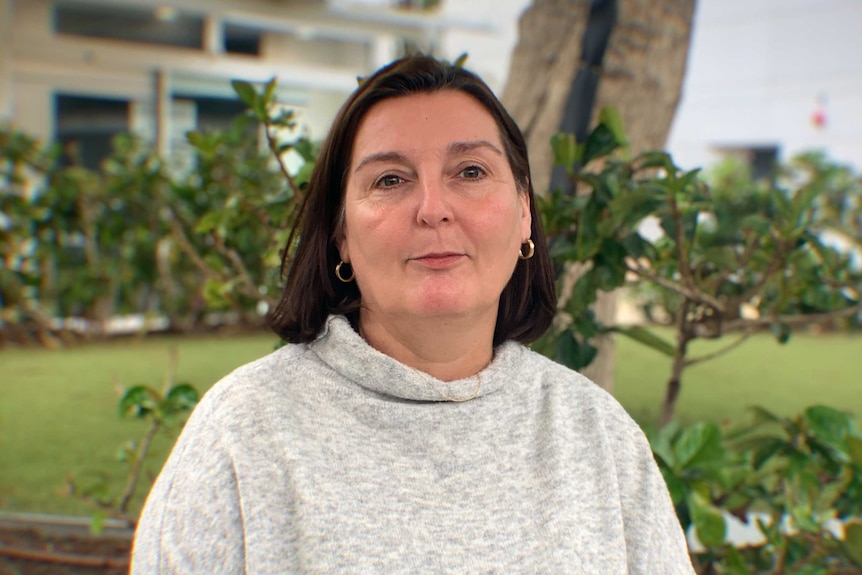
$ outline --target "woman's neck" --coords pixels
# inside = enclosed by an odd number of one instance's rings
[[[359,333],[372,347],[406,365],[443,381],[451,381],[473,376],[489,364],[493,355],[493,339],[496,315],[489,321],[484,318],[433,318],[425,319],[380,317],[364,308],[359,310]]]

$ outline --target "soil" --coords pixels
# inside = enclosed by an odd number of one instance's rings
[[[0,575],[125,575],[129,571],[130,536],[98,536],[67,533],[59,533],[32,527],[0,526]]]

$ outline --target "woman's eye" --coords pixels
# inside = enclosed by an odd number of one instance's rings
[[[469,166],[462,169],[460,174],[462,178],[467,179],[481,179],[485,174],[485,170],[478,166],[472,165],[474,166]]]
[[[375,183],[375,187],[380,188],[389,188],[397,186],[403,182],[402,178],[396,175],[388,174],[377,179]]]

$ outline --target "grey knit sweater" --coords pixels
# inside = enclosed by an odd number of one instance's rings
[[[492,362],[481,374],[480,396],[460,403],[446,399],[471,397],[478,387],[479,377],[446,383],[409,368],[369,347],[342,317],[331,317],[323,334],[313,344],[287,346],[230,374],[207,393],[190,419],[151,492],[137,528],[131,573],[247,573],[251,574],[338,573],[404,573],[693,574],[685,542],[665,486],[643,434],[612,397],[581,376],[511,341],[497,348]]]

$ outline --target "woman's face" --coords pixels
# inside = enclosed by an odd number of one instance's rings
[[[387,99],[373,106],[362,120],[355,138],[346,186],[343,236],[338,246],[342,260],[351,263],[362,298],[361,321],[375,321],[453,317],[495,322],[500,295],[515,269],[521,243],[530,237],[529,195],[518,191],[495,121],[480,103],[463,92],[451,90]]]

